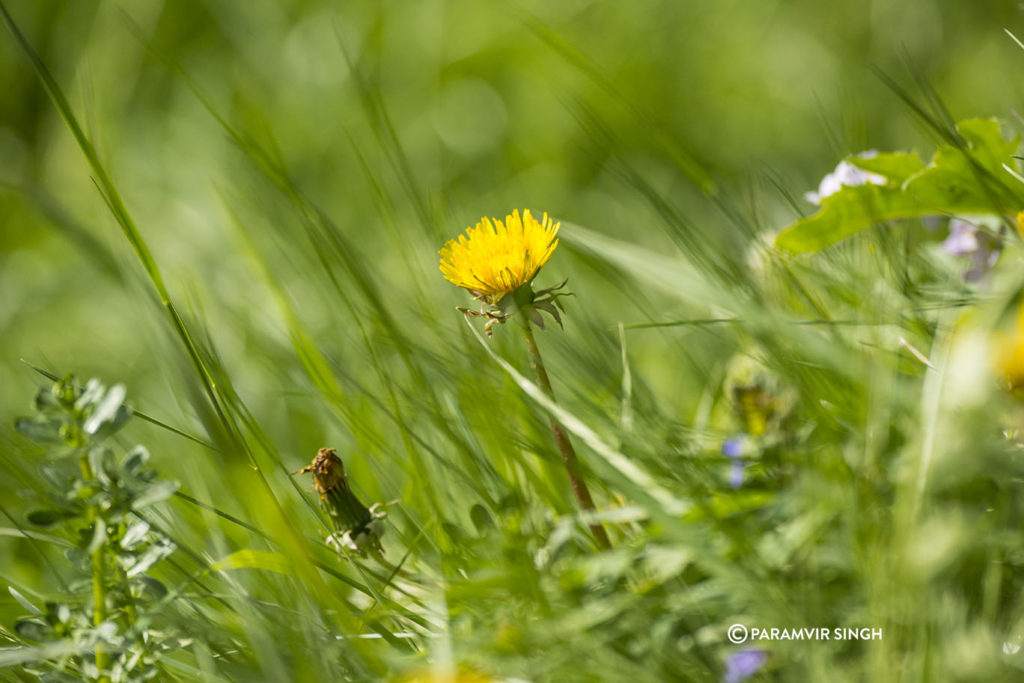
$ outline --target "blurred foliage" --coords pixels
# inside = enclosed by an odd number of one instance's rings
[[[0,410],[0,580],[28,601],[59,604],[65,558],[37,541],[28,502],[48,489],[38,449],[13,429],[38,381],[21,357],[53,373],[108,377],[130,386],[135,419],[105,442],[124,452],[144,441],[162,475],[182,488],[151,514],[179,550],[156,567],[162,580],[189,586],[176,605],[195,617],[191,643],[161,658],[166,675],[186,680],[480,680],[716,680],[736,668],[728,626],[883,628],[882,641],[772,642],[756,676],[771,680],[1016,680],[1024,663],[1021,408],[992,367],[1019,321],[1021,242],[1008,232],[994,267],[978,282],[925,220],[839,227],[852,237],[807,257],[769,248],[776,232],[815,211],[801,196],[841,159],[873,147],[931,158],[957,139],[952,121],[995,116],[1010,122],[1023,88],[1013,77],[1024,53],[1004,32],[1021,24],[1017,5],[993,0],[847,1],[392,3],[4,0],[3,5],[52,76],[57,108],[17,40],[0,41]],[[594,553],[546,427],[546,405],[529,397],[523,350],[501,326],[484,342],[454,309],[471,303],[438,272],[438,248],[468,225],[518,207],[548,212],[562,220],[561,245],[537,280],[542,288],[570,278],[564,328],[539,335],[567,428],[574,436],[615,550]],[[298,471],[324,446],[336,448],[358,500],[391,502],[381,559],[341,561],[324,540],[333,527]],[[27,607],[14,594],[0,597],[0,639],[7,638]],[[746,433],[742,482],[722,443]],[[2,676],[30,679],[13,664]]]

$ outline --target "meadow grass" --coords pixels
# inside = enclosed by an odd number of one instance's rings
[[[1006,230],[999,261],[981,284],[964,280],[965,262],[940,249],[943,237],[917,219],[885,222],[809,256],[775,250],[768,234],[813,212],[787,180],[766,172],[763,188],[715,175],[709,149],[685,145],[630,61],[611,77],[555,26],[571,22],[554,10],[478,11],[471,20],[423,9],[333,12],[316,3],[296,15],[192,2],[215,27],[187,40],[197,21],[183,10],[65,7],[53,26],[90,26],[130,57],[123,61],[92,40],[89,67],[38,43],[48,20],[20,3],[0,4],[13,40],[3,47],[42,127],[5,199],[7,225],[47,225],[44,236],[12,236],[3,254],[18,301],[7,315],[5,425],[26,412],[35,388],[71,372],[126,384],[134,418],[113,444],[146,444],[162,477],[181,483],[175,497],[146,509],[145,520],[178,548],[149,573],[169,589],[158,628],[180,640],[160,657],[158,680],[723,680],[737,652],[767,652],[752,680],[1017,680],[1023,667],[1020,405],[991,366],[1021,298],[1020,239]],[[538,277],[539,288],[570,278],[564,328],[535,333],[559,402],[535,381],[515,325],[496,325],[491,340],[455,308],[472,302],[437,271],[437,249],[483,215],[501,215],[524,202],[561,219],[560,246]],[[69,641],[27,642],[13,627],[27,607],[80,595],[62,533],[28,524],[29,498],[47,492],[39,466],[49,457],[6,425],[0,433],[1,581],[13,589],[0,605],[0,676],[30,681],[76,654]],[[353,492],[363,504],[388,503],[381,558],[327,545],[333,523],[301,469],[326,445],[338,450]],[[913,145],[960,141],[937,95],[893,82],[885,109],[906,105],[924,124]],[[880,640],[729,641],[732,627],[882,629]],[[597,512],[578,510],[547,420],[551,414],[574,441]],[[388,41],[408,40],[440,21],[459,56],[429,67],[430,46],[402,51]],[[461,120],[445,103],[486,106],[496,90],[506,107]],[[281,66],[260,62],[271,37],[285,44]],[[662,5],[666,18],[701,20],[696,10]],[[511,143],[489,143],[501,110]],[[611,549],[595,544],[591,525],[607,528]],[[466,37],[474,20],[488,38],[482,47]],[[625,9],[604,21],[644,22]],[[411,113],[430,99],[433,123]]]

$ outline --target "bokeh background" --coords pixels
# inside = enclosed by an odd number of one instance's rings
[[[657,451],[717,450],[690,431],[720,403],[728,361],[748,340],[738,330],[632,329],[620,333],[617,325],[715,317],[722,311],[686,286],[623,246],[636,246],[750,290],[749,247],[815,209],[802,198],[841,157],[867,148],[934,150],[934,136],[876,73],[884,73],[923,100],[935,92],[954,119],[994,115],[1012,121],[1021,102],[1024,53],[1004,31],[1024,32],[1021,6],[1000,0],[837,0],[719,0],[611,2],[385,2],[97,1],[5,0],[6,7],[66,93],[152,252],[178,310],[260,433],[256,452],[286,513],[304,525],[308,482],[288,480],[322,445],[336,446],[367,500],[402,499],[406,515],[454,548],[468,531],[477,478],[495,502],[514,492],[563,515],[573,511],[542,415],[486,355],[454,309],[468,298],[440,277],[437,249],[483,215],[502,216],[516,206],[546,211],[564,222],[564,242],[542,274],[542,285],[570,278],[566,330],[540,337],[564,404],[614,441]],[[0,40],[0,388],[0,498],[11,515],[23,514],[18,491],[33,487],[35,449],[11,427],[43,380],[19,359],[50,370],[127,384],[130,404],[200,439],[225,446],[193,369],[146,274],[94,184],[94,175],[23,53],[6,30]],[[277,523],[265,510],[268,492],[251,489],[247,454],[211,450],[139,421],[126,439],[147,444],[160,471],[191,493],[259,526]],[[244,531],[203,518],[186,506],[165,511],[199,553],[210,557],[250,543]],[[0,579],[52,591],[33,548],[20,540],[0,537]],[[499,328],[492,348],[523,368],[518,339]],[[23,608],[0,595],[0,624],[9,625]],[[321,353],[321,366],[301,356],[299,339]],[[632,384],[624,395],[622,357],[628,352]],[[522,663],[516,675],[543,677],[543,670]],[[301,664],[253,661],[253,671]],[[610,487],[599,494],[603,506],[622,499]],[[683,464],[666,460],[666,475]]]

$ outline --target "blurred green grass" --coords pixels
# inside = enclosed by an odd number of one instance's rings
[[[293,558],[291,575],[244,570],[209,582],[238,616],[199,595],[188,599],[210,624],[183,663],[229,679],[382,678],[457,662],[487,674],[542,680],[717,679],[729,624],[886,626],[885,641],[860,646],[783,644],[767,666],[783,679],[927,680],[936,667],[964,680],[1014,680],[998,652],[1018,631],[1020,458],[996,432],[1010,406],[998,393],[966,404],[928,402],[949,375],[932,380],[894,340],[900,337],[932,358],[954,318],[951,266],[880,231],[808,260],[782,261],[755,248],[759,239],[811,210],[799,197],[844,155],[866,148],[931,150],[932,138],[867,67],[873,64],[903,82],[926,78],[956,118],[1011,114],[1022,94],[1014,75],[1023,55],[1002,30],[1020,25],[1020,13],[1007,2],[883,2],[416,3],[380,4],[193,2],[4,2],[63,88],[153,255],[214,387],[206,389],[93,181],[97,180],[13,39],[0,42],[0,383],[0,415],[23,415],[40,378],[18,361],[128,384],[130,404],[212,444],[209,449],[136,420],[130,439],[147,444],[158,468],[191,495],[262,530],[280,544],[178,499],[161,522],[208,564],[238,548],[278,549]],[[667,513],[590,448],[579,448],[597,478],[601,509],[639,504],[646,519],[617,528],[613,554],[589,556],[544,415],[478,344],[453,308],[468,301],[438,273],[436,249],[483,215],[501,215],[519,205],[547,211],[564,221],[562,245],[540,277],[545,285],[570,278],[567,329],[540,338],[563,407],[692,509],[685,517]],[[307,482],[290,476],[326,444],[337,448],[364,500],[398,500],[385,544],[392,562],[410,552],[415,602],[347,564],[336,567],[352,580],[388,591],[383,605],[307,564],[320,532]],[[739,429],[723,385],[735,353],[754,355],[800,397],[784,443],[754,467],[749,491],[729,492],[720,440]],[[3,508],[22,524],[18,490],[36,487],[34,450],[4,420],[0,427]],[[0,537],[3,581],[45,593],[55,587],[29,543]],[[363,619],[417,632],[414,655],[390,642],[345,638],[366,630]],[[618,324],[729,317],[740,323],[618,330]],[[490,348],[522,369],[526,363],[515,337],[500,327]],[[1016,284],[1008,274],[979,305],[992,312],[1011,299]],[[917,488],[923,441],[935,449],[926,491]],[[811,327],[785,322],[826,317],[870,323]],[[23,608],[0,597],[0,625],[8,626]],[[623,389],[623,356],[631,368],[628,404]]]

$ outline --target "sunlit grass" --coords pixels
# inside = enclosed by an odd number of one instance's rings
[[[25,30],[16,70],[40,100],[37,116],[54,130],[30,153],[59,166],[12,190],[17,214],[61,229],[6,256],[39,317],[22,301],[3,351],[57,377],[71,371],[126,385],[135,416],[120,446],[145,443],[163,477],[180,482],[179,494],[147,511],[148,521],[179,548],[152,573],[174,592],[171,626],[191,640],[159,662],[167,680],[722,680],[740,649],[754,647],[761,680],[1014,680],[1022,661],[1020,408],[991,360],[1013,325],[1021,288],[1019,240],[1008,235],[997,264],[983,284],[964,281],[965,262],[942,251],[943,237],[915,220],[878,225],[811,256],[792,256],[772,247],[770,233],[800,218],[800,194],[818,179],[760,193],[713,172],[706,145],[676,140],[671,120],[636,99],[645,84],[605,75],[589,55],[549,25],[557,16],[510,13],[521,48],[482,15],[495,56],[466,64],[461,91],[436,82],[439,99],[499,91],[508,144],[471,136],[459,150],[430,151],[460,123],[410,114],[425,93],[395,91],[394,82],[426,70],[430,51],[390,51],[386,24],[428,21],[426,15],[340,19],[321,7],[298,19],[215,7],[214,56],[184,45],[192,21],[175,11],[113,22],[103,11],[90,21],[138,53],[133,90],[147,105],[108,101],[108,62],[97,62],[95,84],[40,44],[39,15],[7,2],[8,22]],[[437,272],[437,247],[479,217],[521,205],[548,209],[561,227],[539,288],[570,278],[564,332],[535,332],[559,402],[534,381],[518,335],[506,327],[490,339],[455,310],[469,299]],[[73,591],[57,537],[28,524],[19,490],[44,491],[40,452],[7,427],[0,431],[2,582],[39,604]],[[324,447],[335,448],[360,504],[388,503],[380,556],[324,542],[336,528],[301,469]],[[13,593],[0,599],[3,677],[29,680],[58,654],[15,642],[12,624],[26,609]],[[730,625],[883,629],[882,640],[728,642]],[[293,85],[270,70],[247,71],[254,39],[275,37],[285,45],[281,70],[311,53],[333,65]],[[547,421],[552,414],[575,443],[597,510],[578,510]],[[885,110],[914,104],[937,140],[958,140],[936,102],[897,90]],[[44,377],[24,365],[8,372],[4,406],[25,406]],[[502,50],[544,62],[517,81]],[[607,528],[613,549],[596,548],[587,527]],[[152,166],[132,152],[128,140],[152,150]],[[168,116],[150,86],[168,89]],[[453,29],[451,49],[475,50]],[[293,86],[299,103],[270,96]],[[547,119],[529,119],[535,101]]]

